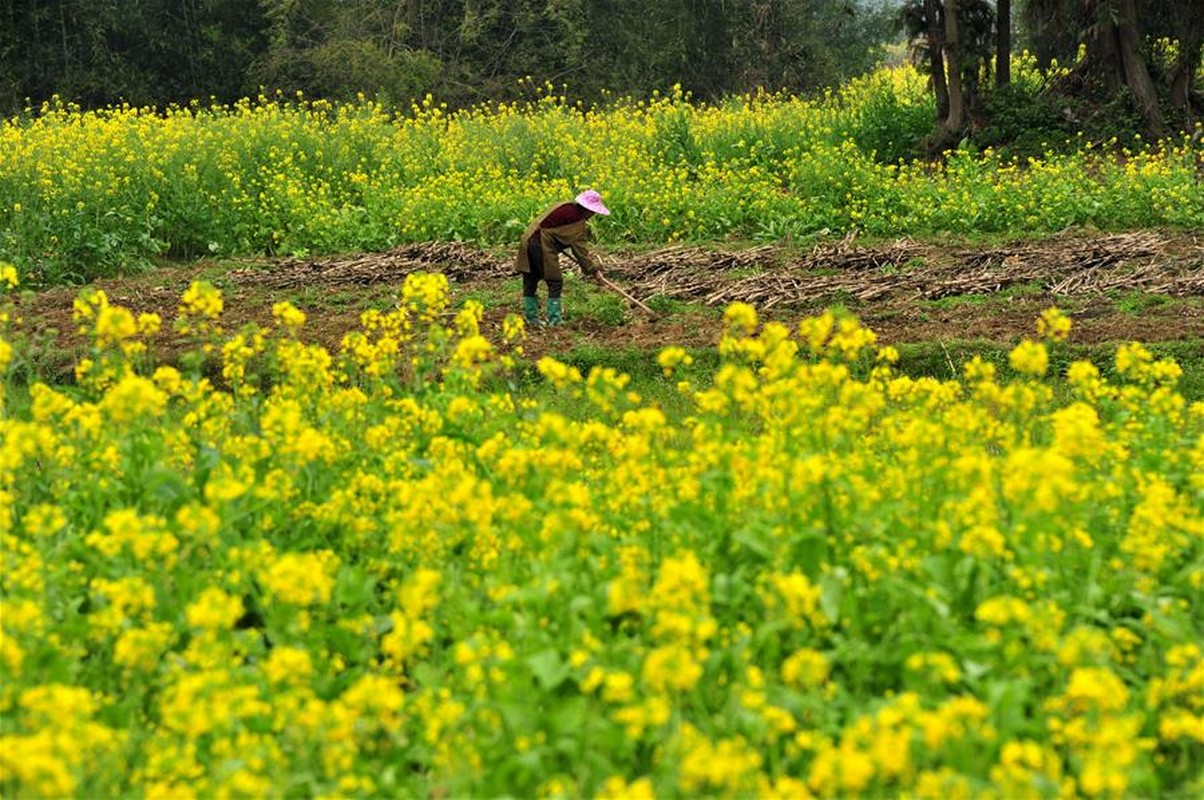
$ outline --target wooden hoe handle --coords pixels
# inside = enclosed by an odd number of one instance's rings
[[[644,303],[630,294],[600,273],[598,276],[599,281],[606,286],[650,314],[656,313]]]

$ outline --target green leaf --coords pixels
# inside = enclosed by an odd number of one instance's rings
[[[549,712],[549,720],[552,728],[560,733],[569,734],[568,738],[574,748],[578,748],[580,744],[575,735],[579,733],[585,724],[587,703],[584,697],[578,696],[564,702],[556,704]]]
[[[596,604],[593,596],[581,594],[574,597],[570,602],[570,608],[574,615],[580,615],[591,608]]]
[[[754,555],[766,560],[772,558],[773,552],[765,534],[746,529],[741,529],[734,534],[733,540],[744,549]]]
[[[1013,679],[1008,681],[990,683],[987,688],[986,695],[987,702],[1000,729],[1006,732],[1017,732],[1024,728],[1026,716],[1026,704],[1031,688],[1030,680]]]
[[[171,508],[191,494],[192,490],[178,472],[161,466],[155,466],[149,470],[142,480],[144,496],[152,499],[161,507]]]
[[[366,607],[373,598],[375,583],[375,578],[365,574],[362,570],[352,567],[345,566],[339,571],[334,592],[334,597],[337,603],[356,608]]]
[[[952,585],[952,571],[950,559],[947,555],[942,554],[925,557],[921,563],[925,570],[935,582],[943,586],[948,587]]]
[[[839,621],[844,592],[844,581],[848,573],[842,568],[836,568],[822,576],[819,583],[821,591],[820,600],[821,609],[830,622],[835,624]]]
[[[990,664],[968,660],[962,661],[962,668],[969,679],[975,680],[990,672],[992,668]]]
[[[542,689],[549,691],[554,690],[567,679],[570,673],[569,667],[555,650],[547,650],[529,657],[527,661]]]
[[[794,543],[795,562],[812,581],[820,576],[822,567],[825,561],[827,548],[826,534],[818,532],[809,532],[796,535]]]
[[[496,710],[500,713],[506,726],[513,731],[526,731],[534,727],[538,718],[533,705],[503,702],[499,702],[496,706]]]

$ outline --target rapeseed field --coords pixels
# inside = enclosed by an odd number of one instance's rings
[[[9,387],[0,410],[0,791],[15,797],[871,797],[1068,797],[1197,796],[1203,789],[1204,403],[1188,404],[1176,390],[1179,367],[1133,342],[1116,349],[1114,381],[1088,361],[1049,375],[1049,349],[1072,332],[1068,317],[1050,308],[1002,369],[971,359],[958,380],[910,379],[892,369],[896,354],[853,318],[829,312],[789,324],[761,321],[749,305],[728,307],[714,380],[685,379],[690,354],[670,345],[657,358],[688,408],[672,417],[610,369],[582,373],[550,357],[537,364],[573,414],[520,394],[512,382],[526,334],[517,316],[486,338],[475,302],[453,311],[443,275],[410,275],[392,307],[370,312],[334,353],[305,342],[305,313],[281,301],[269,329],[223,330],[221,293],[200,282],[183,294],[174,325],[195,352],[177,367],[157,365],[145,342],[164,322],[120,308],[95,288],[78,296],[75,320],[91,342],[71,386]],[[108,130],[217,134],[233,118],[242,126],[302,122],[312,112],[267,105],[219,116],[96,118]],[[0,372],[21,355],[0,338]],[[5,266],[0,281],[11,290],[18,272]]]

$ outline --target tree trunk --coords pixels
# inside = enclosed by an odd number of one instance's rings
[[[59,5],[59,18],[61,39],[63,72],[66,74],[70,72],[71,60],[71,52],[68,43],[66,13],[64,0],[60,0]]]
[[[928,48],[930,75],[933,87],[938,122],[942,122],[948,115],[949,107],[949,96],[944,67],[943,56],[944,39],[940,9],[940,0],[924,0],[924,14],[928,40]]]
[[[1101,81],[1107,95],[1114,95],[1123,82],[1123,73],[1115,24],[1113,6],[1116,0],[1101,0],[1086,3],[1094,20],[1085,33],[1085,57],[1078,69],[1085,74]]]
[[[1116,0],[1116,31],[1124,77],[1138,111],[1145,121],[1148,133],[1155,138],[1161,137],[1165,131],[1156,89],[1140,50],[1140,35],[1138,30],[1135,0]]]
[[[1204,0],[1197,0],[1193,3],[1185,3],[1185,7],[1175,17],[1175,27],[1174,34],[1179,43],[1178,55],[1170,79],[1170,91],[1172,106],[1187,114],[1189,120],[1194,118],[1194,111],[1192,105],[1192,91],[1194,87],[1195,77],[1200,65],[1200,51],[1204,41]]]
[[[1155,86],[1140,50],[1141,35],[1138,25],[1135,0],[1091,0],[1088,9],[1094,19],[1094,24],[1089,27],[1085,42],[1087,55],[1077,71],[1086,78],[1099,80],[1106,95],[1112,97],[1123,87],[1129,91],[1134,107],[1143,118],[1148,134],[1155,138],[1162,136],[1165,130]]]
[[[941,125],[942,131],[947,137],[955,135],[963,126],[965,119],[965,97],[960,66],[962,58],[960,32],[958,0],[946,0],[945,17],[945,33],[944,60],[948,77],[949,107],[948,113]]]
[[[996,59],[995,86],[1004,86],[1010,84],[1011,75],[1010,62],[1011,38],[1011,0],[997,0],[996,39]]]
[[[1191,98],[1195,75],[1199,68],[1199,52],[1201,44],[1198,40],[1192,48],[1181,46],[1172,79],[1170,92],[1172,105],[1176,108],[1186,112],[1190,115],[1192,111]]]

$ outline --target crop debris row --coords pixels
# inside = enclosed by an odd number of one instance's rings
[[[928,300],[959,295],[999,292],[1021,284],[1038,284],[1052,296],[1070,296],[1128,289],[1179,297],[1204,295],[1204,246],[1191,237],[1139,232],[1088,238],[1072,235],[979,249],[955,248],[934,264],[934,249],[907,238],[884,244],[858,244],[851,238],[815,245],[807,255],[790,257],[780,244],[734,250],[678,245],[643,252],[605,256],[608,271],[643,300],[662,296],[719,306],[739,301],[765,308],[801,306],[843,295],[862,302],[909,297]],[[479,249],[463,243],[408,244],[384,253],[320,259],[293,259],[248,266],[229,273],[235,283],[281,289],[321,285],[364,285],[398,282],[414,272],[439,271],[458,282],[501,280],[512,276],[510,255]]]

